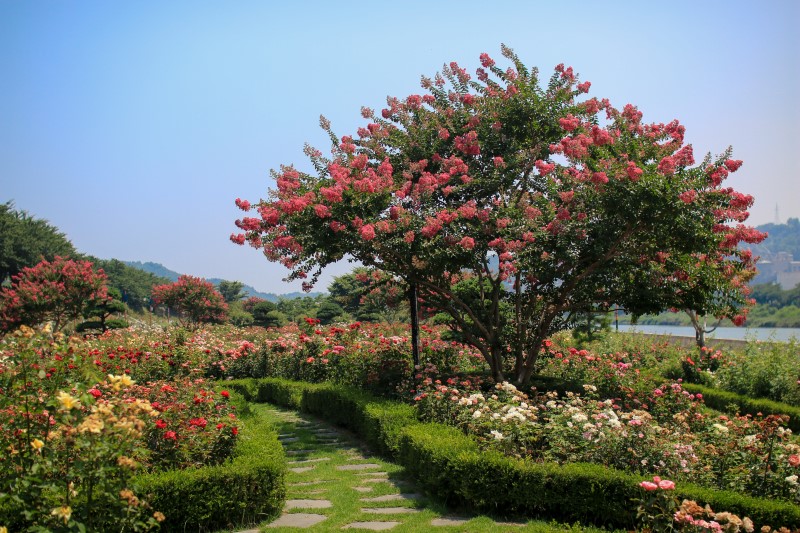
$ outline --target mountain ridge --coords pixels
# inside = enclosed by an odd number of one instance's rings
[[[130,261],[122,261],[128,266],[166,278],[174,282],[178,280],[181,274],[166,267],[160,263],[152,262]],[[313,297],[325,294],[318,292],[303,293],[297,291],[283,294],[269,293],[262,292],[249,285],[245,284],[242,289],[248,297],[258,297],[269,301],[276,302],[282,298],[287,299],[292,299],[306,297]],[[221,278],[206,278],[206,281],[218,286],[220,282],[225,280]]]

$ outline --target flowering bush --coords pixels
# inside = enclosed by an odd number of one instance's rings
[[[732,392],[758,398],[766,398],[800,407],[800,343],[793,341],[788,343],[766,343],[750,342],[744,351],[726,353],[724,361],[717,372],[711,376],[711,384]]]
[[[601,400],[594,385],[585,385],[585,395],[568,393],[562,398],[553,393],[525,395],[509,383],[496,384],[493,389],[483,390],[480,383],[468,380],[449,379],[444,383],[427,378],[416,397],[419,414],[424,419],[453,424],[471,434],[484,446],[502,450],[507,454],[536,461],[575,462],[591,462],[639,474],[667,474],[675,479],[800,502],[795,463],[800,448],[784,425],[786,420],[775,415],[759,419],[713,415],[704,412],[701,398],[684,391],[679,383],[663,384],[641,400],[638,408],[627,409],[612,399]]]
[[[237,419],[232,406],[227,402],[229,391],[214,392],[212,384],[200,379],[193,380],[186,378],[181,380],[153,382],[131,388],[128,392],[128,398],[147,398],[155,411],[155,422],[146,429],[145,438],[150,454],[147,468],[161,470],[220,464],[231,457],[238,435]]]
[[[222,296],[211,283],[197,277],[182,275],[176,283],[153,286],[153,298],[157,303],[165,305],[179,312],[182,321],[194,326],[205,322],[217,323],[225,321],[228,307]]]
[[[90,301],[96,304],[109,300],[105,284],[106,276],[102,269],[95,272],[91,263],[87,261],[77,261],[56,256],[52,262],[44,260],[32,267],[23,268],[21,272],[13,277],[11,286],[0,289],[0,331],[10,331],[22,324],[32,326],[46,322],[52,322],[54,329],[58,330],[63,327],[71,320],[79,318]]]
[[[99,399],[82,379],[80,359],[75,355],[80,346],[60,335],[52,339],[24,328],[0,341],[0,450],[0,525],[16,530],[25,528],[99,530],[126,528],[140,530],[154,528],[163,515],[153,511],[129,486],[131,476],[148,454],[142,439],[148,420],[156,414],[148,401],[134,398],[124,402],[118,397]],[[109,376],[110,388],[121,391],[132,383],[126,376]]]
[[[719,533],[723,532],[736,533],[741,532],[752,533],[755,529],[752,521],[747,517],[741,518],[729,512],[714,512],[707,504],[704,508],[691,500],[684,500],[679,504],[678,499],[674,496],[675,482],[654,476],[653,481],[644,481],[639,484],[645,492],[644,496],[637,510],[637,516],[645,532],[665,532],[670,531]],[[770,532],[770,526],[764,526],[761,531]]]
[[[238,423],[227,391],[215,392],[213,384],[198,377],[178,377],[170,381],[135,382],[129,374],[145,373],[136,367],[145,354],[116,343],[107,352],[107,361],[123,364],[98,382],[98,368],[105,372],[111,367],[96,363],[104,339],[118,341],[131,332],[109,335],[90,341],[34,333],[28,328],[0,340],[0,450],[0,525],[16,529],[30,526],[80,528],[106,530],[128,527],[138,529],[153,527],[163,515],[154,511],[130,488],[129,479],[138,472],[220,464],[230,458],[237,440]],[[157,346],[167,353],[178,346],[167,343]]]

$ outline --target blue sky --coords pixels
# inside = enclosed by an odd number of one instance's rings
[[[735,157],[746,163],[726,184],[757,198],[749,223],[774,222],[776,206],[781,220],[800,216],[800,39],[800,3],[793,0],[640,2],[628,1],[381,2],[273,1],[68,2],[0,0],[0,202],[14,200],[16,206],[61,228],[79,250],[103,258],[159,262],[178,272],[243,281],[263,291],[282,293],[298,289],[281,281],[287,272],[252,248],[233,245],[228,239],[241,212],[233,205],[237,196],[255,203],[272,185],[268,170],[290,162],[307,169],[302,150],[305,141],[326,150],[326,137],[318,127],[319,114],[327,115],[339,135],[356,133],[362,104],[379,109],[387,95],[402,97],[419,91],[419,75],[431,75],[453,59],[473,72],[483,51],[500,60],[500,42],[510,45],[528,66],[538,66],[546,78],[558,62],[570,65],[593,85],[590,95],[609,98],[614,105],[636,104],[647,121],[681,120],[698,156],[733,146]],[[352,268],[346,264],[331,267],[318,285],[323,290],[331,278]]]

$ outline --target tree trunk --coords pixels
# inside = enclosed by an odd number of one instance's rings
[[[503,368],[502,347],[497,346],[492,346],[491,349],[490,365],[492,376],[496,383],[500,383],[506,380],[505,379]]]

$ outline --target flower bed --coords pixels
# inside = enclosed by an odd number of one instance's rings
[[[365,392],[332,385],[317,385],[273,379],[236,381],[227,384],[253,401],[270,401],[309,412],[353,430],[378,449],[382,449],[405,467],[427,491],[450,503],[482,511],[517,513],[530,517],[543,517],[569,522],[578,521],[631,529],[637,522],[636,513],[630,502],[644,502],[648,494],[640,485],[642,477],[598,465],[579,463],[532,462],[509,457],[493,450],[482,450],[476,442],[455,428],[435,423],[420,423],[409,406],[368,396]],[[679,483],[675,488],[675,497],[709,504],[712,508],[750,518],[758,528],[766,524],[800,528],[800,507],[791,503],[747,496],[728,491],[712,490],[688,483]]]
[[[212,384],[200,379],[183,378],[170,382],[150,382],[137,385],[127,373],[102,375],[85,356],[87,347],[81,340],[36,333],[26,328],[0,340],[0,446],[4,451],[0,458],[0,525],[16,530],[29,527],[107,529],[122,527],[147,529],[166,519],[165,510],[173,511],[173,507],[159,507],[164,498],[152,500],[138,490],[132,478],[143,472],[205,467],[229,463],[236,447],[239,424],[227,391],[215,391]],[[283,468],[281,463],[271,466],[273,470]]]
[[[454,425],[475,438],[484,449],[494,449],[510,456],[541,462],[564,464],[579,462],[594,463],[641,475],[656,474],[713,487],[800,503],[800,487],[796,478],[800,470],[800,445],[785,426],[787,418],[779,415],[762,417],[713,415],[702,410],[702,397],[689,393],[679,383],[665,384],[654,389],[648,397],[635,398],[638,408],[626,409],[616,400],[598,398],[596,386],[586,385],[585,395],[569,393],[563,398],[551,393],[527,396],[505,382],[485,392],[471,382],[452,379],[444,384],[427,380],[428,386],[416,395],[418,410],[422,419]]]

